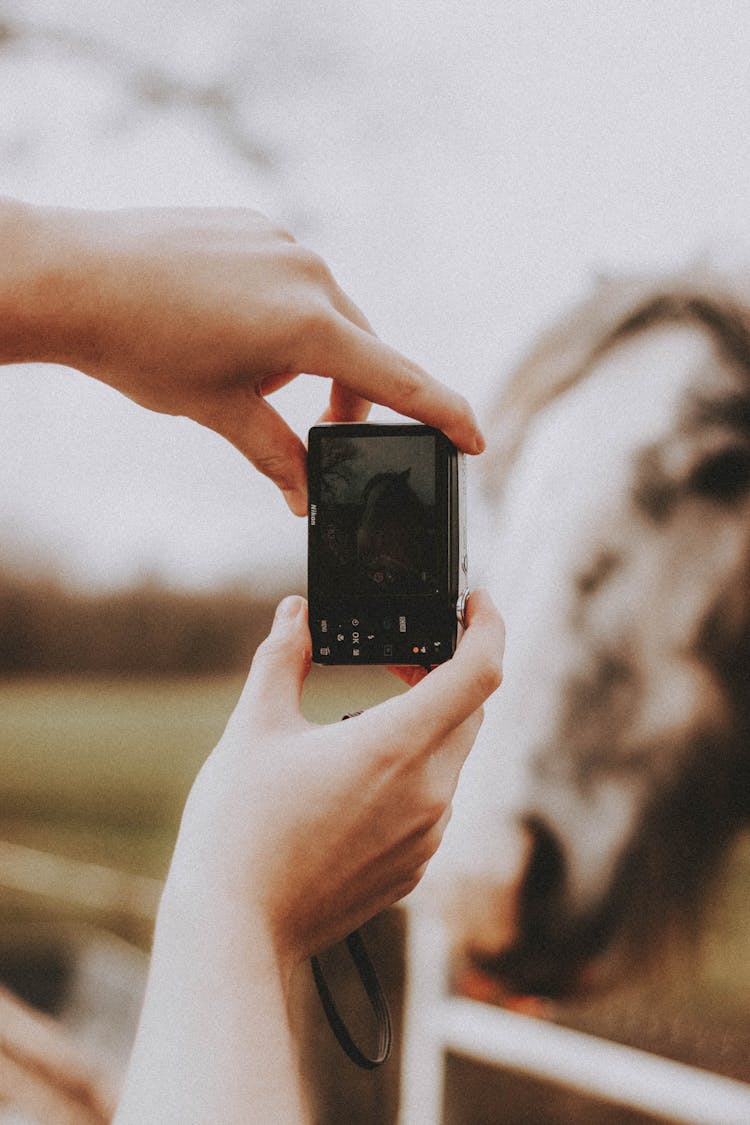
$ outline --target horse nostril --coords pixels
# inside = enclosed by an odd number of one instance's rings
[[[565,944],[571,936],[571,921],[565,900],[566,886],[566,865],[562,845],[554,833],[540,818],[528,817],[522,822],[531,839],[530,853],[518,893],[516,938],[512,946],[493,955],[482,955],[474,957],[474,963],[485,971],[497,976],[512,990],[521,994],[543,995],[549,997],[563,997],[573,988],[580,965],[576,949]]]
[[[548,905],[551,899],[557,899],[562,894],[565,877],[565,861],[561,845],[551,830],[541,820],[531,817],[524,820],[524,826],[532,838],[532,847],[529,861],[521,889],[521,898],[525,907]]]
[[[531,840],[531,850],[518,897],[518,917],[515,944],[492,959],[485,959],[485,967],[500,976],[508,986],[521,993],[560,998],[574,994],[580,983],[581,975],[594,956],[601,952],[610,936],[612,917],[604,911],[585,916],[574,914],[569,897],[569,871],[562,841],[541,818],[530,816],[523,821]]]

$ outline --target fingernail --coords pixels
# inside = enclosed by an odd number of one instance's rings
[[[475,452],[478,454],[482,453],[486,448],[486,442],[484,437],[480,431],[477,431],[475,439]]]
[[[296,618],[300,612],[304,602],[302,598],[296,595],[292,595],[283,599],[279,604],[276,610],[274,618],[274,625],[289,622]]]

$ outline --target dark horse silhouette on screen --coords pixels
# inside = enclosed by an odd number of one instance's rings
[[[373,586],[384,591],[417,592],[424,589],[434,569],[431,559],[430,511],[410,483],[411,468],[400,471],[380,472],[371,477],[363,489],[363,504],[357,535],[357,555],[362,572]]]
[[[484,568],[509,623],[506,679],[483,732],[481,783],[454,820],[474,825],[500,818],[502,802],[514,804],[526,846],[510,876],[516,890],[498,942],[482,938],[482,961],[520,991],[560,996],[621,969],[699,917],[706,886],[750,813],[750,311],[745,292],[717,277],[690,275],[609,282],[546,335],[504,386],[492,418],[486,486],[492,521]],[[491,835],[481,837],[482,860],[491,872]],[[515,761],[521,783],[510,781]]]

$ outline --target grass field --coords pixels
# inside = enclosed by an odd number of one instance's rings
[[[219,737],[241,689],[242,677],[229,676],[190,680],[23,680],[0,683],[0,837],[83,859],[96,860],[160,878],[165,871],[184,800],[197,770]],[[312,721],[333,722],[347,711],[362,709],[398,689],[398,683],[384,671],[353,670],[349,672],[314,668],[305,689],[302,708]]]
[[[229,676],[187,680],[23,680],[0,683],[0,839],[160,879],[166,872],[184,801],[195,774],[221,733],[242,686],[242,677]],[[750,1010],[750,953],[746,935],[750,927],[750,848],[745,840],[736,849],[708,931],[703,975],[710,977],[712,993],[723,1002],[733,1000]],[[385,670],[341,670],[313,668],[305,689],[302,709],[313,722],[334,722],[348,711],[363,709],[401,688]],[[0,889],[0,919],[49,908]]]
[[[161,880],[166,873],[184,801],[195,774],[220,735],[242,687],[242,677],[230,676],[185,680],[23,680],[0,683],[0,839],[60,856]],[[560,1011],[561,1022],[748,1079],[745,1044],[750,1031],[750,848],[746,839],[736,848],[706,932],[702,956],[684,962],[677,978],[670,973],[618,995]],[[63,890],[13,889],[0,883],[0,959],[13,964],[22,949],[24,971],[32,974],[35,989],[47,979],[38,967],[70,923],[75,934],[94,923],[148,949],[153,922],[122,906],[115,909],[96,907],[84,872],[81,898],[67,897]],[[336,722],[345,712],[363,709],[401,688],[385,671],[314,669],[310,675],[303,698],[303,711],[314,722]],[[481,1071],[479,1085],[485,1097],[504,1076]],[[502,1105],[519,1093],[503,1087],[491,1095]],[[462,1072],[459,1082],[463,1106],[471,1083]],[[546,1088],[534,1089],[534,1105],[550,1095]],[[621,1120],[616,1116],[579,1119]]]

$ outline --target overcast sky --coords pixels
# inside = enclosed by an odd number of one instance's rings
[[[23,21],[21,38],[0,54],[0,191],[42,202],[105,207],[139,204],[226,204],[256,206],[281,218],[328,259],[340,281],[386,339],[471,396],[481,414],[497,384],[540,327],[584,292],[597,271],[666,268],[704,254],[743,259],[750,218],[748,127],[750,116],[750,6],[664,0],[612,5],[583,0],[436,3],[432,0],[285,0],[102,4],[95,0],[0,0],[0,21]],[[108,584],[155,572],[190,584],[249,576],[303,564],[306,532],[268,485],[219,439],[187,422],[148,415],[106,388],[61,369],[8,368],[0,376],[0,550],[54,557],[61,572]],[[179,92],[213,81],[232,93],[234,135],[188,104]],[[314,379],[283,392],[282,407],[301,433],[322,409],[327,389]],[[248,161],[245,142],[258,145],[273,158],[270,171]],[[143,98],[144,65],[163,82],[162,93]],[[49,27],[67,32],[58,38],[40,34]]]

